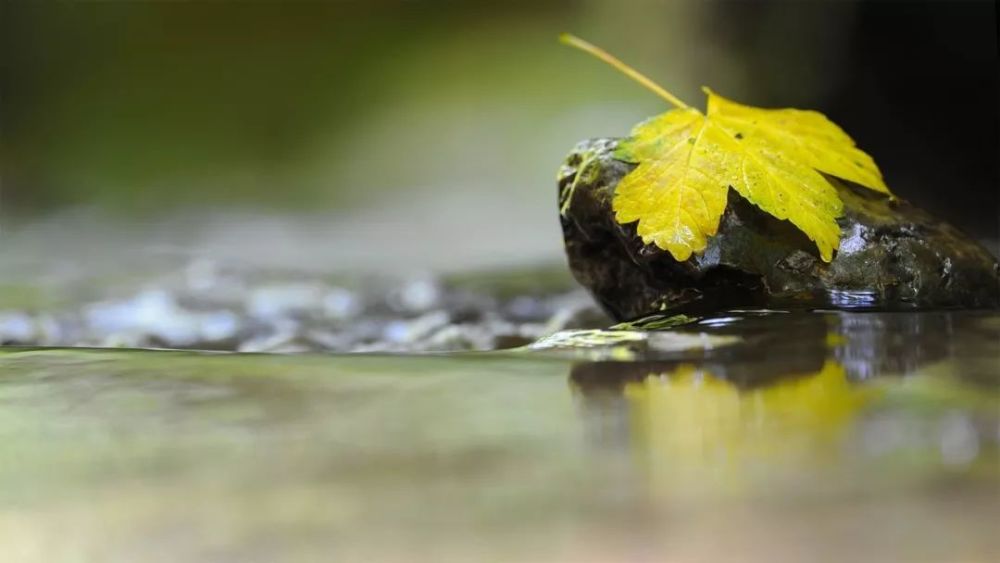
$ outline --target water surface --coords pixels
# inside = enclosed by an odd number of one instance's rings
[[[7,561],[472,561],[870,560],[987,561],[1000,549],[999,393],[1000,314],[988,313],[776,313],[733,312],[667,331],[609,340],[604,346],[439,355],[263,355],[152,351],[8,348],[0,357],[0,540]]]

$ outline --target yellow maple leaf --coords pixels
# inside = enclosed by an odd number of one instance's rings
[[[688,105],[608,53],[576,37],[564,34],[560,40],[603,59],[677,107],[638,125],[629,138],[621,142],[615,156],[638,166],[623,178],[616,189],[612,205],[618,223],[626,224],[638,221],[637,232],[644,242],[668,251],[680,262],[705,249],[708,238],[717,232],[730,187],[769,215],[791,222],[814,241],[824,261],[830,262],[839,245],[840,229],[835,219],[842,214],[842,203],[836,191],[822,172],[886,194],[890,193],[871,157],[856,147],[850,136],[819,112],[794,109],[764,109],[738,104],[704,88],[708,98],[705,114]]]

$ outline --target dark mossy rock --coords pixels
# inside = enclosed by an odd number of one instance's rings
[[[790,223],[767,215],[732,190],[719,230],[703,253],[679,263],[667,252],[643,243],[635,231],[635,224],[621,225],[614,220],[611,203],[616,185],[634,166],[613,158],[616,139],[595,139],[579,143],[560,170],[558,178],[562,227],[570,267],[577,280],[588,288],[605,310],[618,320],[625,320],[666,311],[710,311],[736,307],[884,309],[987,308],[1000,306],[1000,265],[985,249],[952,226],[907,203],[830,177],[844,203],[844,215],[838,220],[842,233],[840,249],[831,263],[822,262],[814,244]]]

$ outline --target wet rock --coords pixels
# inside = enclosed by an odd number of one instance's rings
[[[248,353],[301,353],[315,351],[313,344],[300,336],[292,327],[288,327],[283,330],[277,330],[273,333],[255,336],[239,344],[237,351]]]
[[[82,314],[83,324],[90,337],[86,340],[97,345],[109,347],[136,347],[149,346],[173,348],[197,347],[210,348],[227,347],[240,331],[240,320],[234,312],[223,310],[193,311],[181,306],[173,294],[165,289],[147,289],[128,299],[95,303],[85,307]]]
[[[355,317],[363,311],[363,305],[360,299],[352,292],[343,288],[333,287],[328,290],[322,301],[322,309],[326,318],[337,320],[347,320]]]
[[[323,287],[317,284],[301,283],[286,283],[282,284],[273,284],[257,288],[248,293],[246,306],[247,312],[251,317],[265,321],[280,318],[299,318],[308,316],[325,309],[325,292]]]
[[[424,313],[438,306],[442,298],[442,290],[438,282],[431,279],[419,278],[406,283],[390,293],[387,300],[390,308],[397,313],[412,314]]]
[[[838,219],[842,232],[841,248],[831,263],[821,261],[813,243],[791,224],[765,214],[732,190],[717,235],[711,238],[705,252],[678,263],[667,252],[643,243],[635,231],[635,224],[621,225],[614,220],[611,203],[616,185],[634,166],[612,158],[616,139],[596,139],[578,143],[559,172],[561,219],[569,265],[576,279],[590,291],[605,310],[616,319],[631,319],[662,311],[709,311],[735,307],[878,309],[984,308],[1000,306],[1000,269],[995,258],[960,231],[900,199],[894,199],[831,177],[844,203],[844,216]]]
[[[450,320],[449,315],[442,311],[434,311],[411,320],[392,320],[386,324],[383,333],[383,340],[388,343],[399,344],[410,344],[426,338],[437,330],[447,325]]]

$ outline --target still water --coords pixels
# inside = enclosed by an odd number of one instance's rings
[[[0,540],[4,562],[242,561],[642,561],[737,560],[988,561],[1000,551],[1000,316],[996,312],[844,313],[730,312],[692,324],[656,333],[609,333],[572,343],[501,352],[412,355],[268,355],[150,351],[10,348],[0,354]]]

